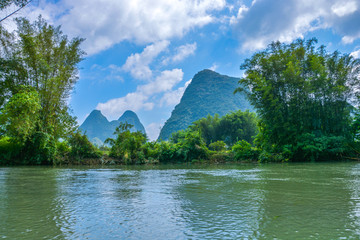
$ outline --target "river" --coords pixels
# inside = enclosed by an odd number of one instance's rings
[[[0,168],[0,238],[9,239],[360,239],[360,163],[356,162],[342,163],[266,164],[212,165],[173,165],[95,168],[84,168],[22,167]]]

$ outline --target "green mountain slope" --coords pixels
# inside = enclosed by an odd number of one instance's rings
[[[87,135],[90,141],[97,145],[101,145],[106,139],[110,137],[114,137],[113,133],[120,123],[121,122],[125,123],[126,122],[134,126],[130,131],[140,131],[145,133],[145,129],[135,112],[129,111],[125,111],[123,115],[117,120],[114,120],[110,122],[102,114],[99,110],[93,110],[83,123],[79,128],[81,131]]]
[[[185,129],[195,121],[208,115],[208,114],[213,115],[217,113],[222,116],[232,111],[240,110],[253,109],[243,93],[233,94],[234,90],[239,87],[238,83],[239,79],[222,75],[210,70],[202,70],[193,77],[192,81],[185,91],[180,102],[173,111],[170,118],[165,123],[161,131],[158,139],[168,140],[173,132]]]

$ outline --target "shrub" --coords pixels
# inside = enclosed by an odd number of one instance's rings
[[[242,141],[238,141],[232,148],[232,151],[234,155],[234,159],[237,160],[249,160],[249,159],[253,160],[258,158],[259,157],[259,153],[258,149],[251,146],[251,144],[244,140],[240,140]]]

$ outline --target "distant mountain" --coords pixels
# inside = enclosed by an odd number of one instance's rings
[[[168,140],[173,132],[185,129],[195,121],[208,115],[215,115],[216,113],[222,116],[232,111],[241,110],[243,111],[247,109],[251,110],[253,109],[243,93],[239,93],[233,94],[234,90],[239,87],[238,82],[240,79],[222,75],[210,70],[203,70],[196,74],[189,85],[186,89],[179,103],[172,112],[171,116],[165,123],[161,131],[158,139]]]
[[[114,137],[113,132],[114,134],[115,128],[119,126],[120,122],[124,123],[126,122],[134,126],[131,129],[132,132],[136,131],[140,131],[145,133],[145,129],[138,117],[134,112],[128,110],[124,112],[124,113],[118,120],[114,120],[110,122],[107,119],[99,110],[93,110],[83,123],[79,128],[82,132],[86,134],[91,142],[97,145],[102,145],[105,140],[110,137]]]

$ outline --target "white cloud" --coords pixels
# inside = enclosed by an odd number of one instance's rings
[[[331,8],[331,9],[337,16],[342,17],[349,14],[354,13],[357,9],[357,5],[356,1],[350,1],[346,2],[339,2],[334,4]]]
[[[189,84],[190,84],[192,79],[191,79],[185,83],[184,86],[178,88],[178,89],[171,91],[166,92],[163,96],[160,101],[160,106],[168,106],[175,105],[179,103],[182,97],[184,92]]]
[[[90,55],[95,54],[107,49],[120,42],[125,41],[134,42],[138,44],[147,44],[174,38],[181,38],[188,32],[193,29],[202,27],[217,20],[213,15],[214,12],[222,10],[226,7],[226,0],[199,0],[195,1],[189,0],[174,0],[170,1],[166,0],[101,0],[97,1],[79,0],[60,0],[55,5],[41,0],[37,5],[32,6],[25,15],[32,16],[42,14],[46,20],[57,25],[62,25],[64,32],[72,37],[76,36],[80,36],[87,39],[83,45],[84,50]]]
[[[151,95],[171,90],[175,85],[181,81],[183,77],[183,73],[181,69],[175,69],[171,70],[166,70],[162,72],[161,73],[155,80],[145,85],[141,85],[137,87],[138,91],[143,93],[146,95]]]
[[[270,42],[278,40],[284,42],[290,42],[297,38],[303,38],[306,33],[319,29],[327,29],[332,28],[334,32],[343,37],[343,43],[351,43],[356,39],[360,38],[360,13],[358,3],[353,0],[320,0],[316,1],[310,0],[278,0],[276,4],[271,1],[253,1],[250,7],[240,6],[237,16],[233,16],[230,21],[234,27],[234,30],[240,39],[242,50],[249,50],[251,51],[261,49],[267,46]]]
[[[142,53],[137,53],[133,54],[127,58],[126,62],[122,67],[123,70],[130,72],[133,77],[137,79],[144,80],[150,80],[152,76],[152,72],[150,69],[149,64],[163,51],[168,47],[169,43],[170,42],[165,40],[146,46]]]
[[[197,46],[196,42],[192,44],[187,44],[180,46],[175,49],[175,53],[176,52],[174,56],[164,59],[162,63],[165,65],[169,63],[175,63],[183,61],[183,60],[189,56],[194,54],[197,48]]]
[[[360,58],[360,49],[358,50],[357,50],[351,53],[350,55],[354,57],[355,58]]]
[[[161,128],[163,125],[163,123],[155,123],[155,122],[150,124],[145,127],[146,128],[146,132],[150,140],[152,141],[157,139],[159,135]]]
[[[175,69],[171,70],[167,70],[163,71],[152,81],[146,84],[138,86],[135,92],[129,93],[125,96],[120,98],[112,99],[104,103],[99,103],[95,109],[101,110],[102,113],[111,119],[117,118],[126,110],[131,110],[135,111],[142,110],[152,110],[155,105],[161,105],[158,99],[161,98],[161,94],[172,91],[173,87],[181,81],[183,77],[183,73],[181,69]]]
[[[105,103],[99,103],[96,108],[96,109],[101,110],[102,113],[111,119],[114,119],[119,117],[124,111],[128,110],[137,111],[141,109],[148,110],[152,110],[155,104],[149,101],[149,96],[147,96],[140,92],[131,92],[133,93],[129,93],[124,97],[113,99],[110,100]]]
[[[216,71],[218,67],[219,66],[215,63],[213,63],[213,64],[209,69],[209,70]]]

